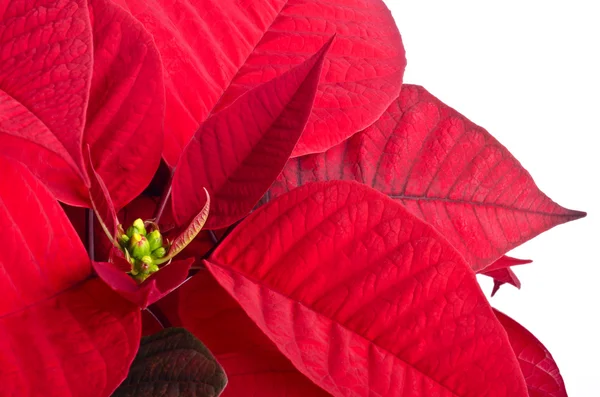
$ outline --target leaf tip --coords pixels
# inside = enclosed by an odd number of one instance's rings
[[[587,212],[575,210],[569,210],[569,214],[571,218],[571,220],[577,220],[583,218],[587,216]]]

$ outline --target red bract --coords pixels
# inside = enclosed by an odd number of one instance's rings
[[[2,296],[0,307],[0,377],[2,395],[37,395],[62,397],[66,395],[108,396],[124,378],[137,350],[140,336],[140,311],[106,287],[99,279],[91,279],[91,264],[79,239],[59,205],[42,184],[23,166],[0,156],[0,224],[4,244],[0,254],[0,289]]]
[[[148,184],[158,167],[162,150],[165,99],[161,59],[152,37],[137,20],[110,0],[88,0],[93,33],[94,64],[86,118],[84,143],[90,145],[94,167],[105,182],[116,208],[119,209],[139,195]]]
[[[200,339],[212,352],[226,371],[229,381],[221,397],[259,396],[264,397],[323,397],[329,395],[298,371],[292,364],[262,332],[238,304],[215,280],[205,269],[177,290],[178,305],[171,308],[177,310],[182,325]]]
[[[3,154],[25,161],[36,174],[44,177],[44,181],[58,197],[68,202],[80,202],[85,200],[85,190],[82,182],[85,178],[83,157],[81,150],[89,86],[92,73],[92,31],[89,22],[89,12],[83,0],[66,1],[46,7],[44,0],[26,2],[14,1],[4,2],[0,12],[0,33],[3,39],[0,43],[0,126],[1,133],[0,150]],[[35,16],[43,11],[44,19]]]
[[[299,370],[320,386],[334,395],[441,396],[527,396],[524,381],[505,334],[480,290],[474,275],[462,258],[440,235],[393,200],[363,185],[340,181],[306,185],[279,198],[252,214],[231,233],[206,264],[219,283],[237,300],[247,313]]]
[[[406,59],[399,34],[382,0],[31,0],[9,0],[0,5],[0,248],[0,395],[109,396],[124,378],[140,342],[141,309],[152,305],[161,321],[187,326],[211,348],[231,377],[224,396],[396,396],[501,397],[566,396],[555,362],[539,341],[512,320],[492,310],[476,282],[476,272],[495,278],[494,292],[504,282],[520,285],[510,267],[525,262],[502,254],[553,226],[586,215],[562,208],[542,193],[516,159],[492,136],[418,86],[401,85]],[[169,376],[173,390],[190,392],[191,376],[218,376],[202,390],[219,394],[225,379],[216,360],[187,331],[166,331],[165,346],[174,338],[184,342],[185,354],[153,351],[164,343],[147,345],[121,394],[127,394],[143,383],[147,393],[165,391],[164,376]],[[93,208],[106,236],[96,234],[85,209],[67,211],[81,236],[97,243],[91,260],[57,201]],[[179,360],[195,357],[200,367],[178,372]],[[175,294],[165,297],[188,279],[193,261],[199,274]],[[189,244],[204,225],[216,230]],[[145,333],[158,330],[160,323],[146,319]],[[161,154],[166,162],[156,176]],[[180,260],[172,259],[186,245]],[[148,383],[146,370],[156,375]]]
[[[512,285],[519,289],[520,289],[521,285],[520,281],[511,268],[513,266],[531,263],[531,260],[525,260],[514,258],[507,256],[503,256],[478,273],[491,277],[494,281],[494,286],[491,295],[493,297],[502,285],[507,283]]]
[[[159,163],[162,144],[164,92],[160,59],[151,37],[132,16],[108,0],[71,0],[48,4],[44,1],[9,1],[0,12],[2,39],[0,46],[0,129],[3,133],[0,142],[0,152],[24,162],[52,191],[60,200],[71,204],[88,206],[87,189],[88,182],[82,154],[82,144],[90,144],[95,168],[106,183],[118,209],[137,196],[150,181]]]
[[[355,180],[374,188],[402,203],[417,216],[433,225],[460,252],[475,271],[481,270],[511,249],[553,226],[586,216],[581,212],[564,209],[552,201],[538,189],[530,175],[502,145],[483,129],[477,126],[418,86],[405,85],[400,95],[375,124],[325,153],[292,159],[267,194],[266,199],[275,197],[305,183],[326,180]]]
[[[133,13],[153,35],[160,50],[165,69],[167,95],[166,128],[164,159],[174,167],[183,149],[199,126],[209,115],[227,107],[245,92],[280,75],[304,61],[319,50],[333,35],[337,35],[336,41],[327,57],[315,104],[305,132],[294,155],[323,151],[374,122],[399,92],[406,63],[401,39],[390,12],[381,0],[354,1],[350,0],[319,1],[289,0],[240,1],[232,0],[180,0],[172,1],[118,0],[122,5]]]
[[[521,367],[525,379],[530,397],[566,397],[567,395],[564,383],[557,366],[549,351],[528,331],[514,320],[499,311],[495,310],[494,311],[498,319],[504,327],[506,331],[513,349]]]
[[[269,187],[287,161],[303,130],[310,113],[320,76],[324,58],[331,44],[330,40],[324,47],[308,60],[273,80],[246,93],[225,110],[216,114],[203,123],[183,152],[174,175],[172,201],[175,218],[179,225],[185,224],[198,213],[206,201],[205,193],[199,187],[206,186],[213,200],[210,219],[206,228],[216,229],[228,226],[246,215]]]

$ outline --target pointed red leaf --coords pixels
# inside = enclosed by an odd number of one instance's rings
[[[490,265],[478,272],[479,273],[491,277],[494,281],[494,286],[491,294],[492,298],[497,292],[501,286],[507,283],[513,285],[519,290],[521,286],[521,282],[511,268],[513,266],[531,263],[531,260],[524,260],[511,257],[504,255]]]
[[[62,397],[66,395],[108,396],[124,378],[137,350],[140,331],[139,311],[111,291],[99,280],[89,280],[91,269],[90,261],[79,238],[59,205],[44,185],[33,177],[26,167],[0,156],[0,226],[3,242],[0,252],[0,289],[2,296],[0,307],[0,382],[3,395]]]
[[[527,396],[522,375],[506,336],[480,289],[474,274],[459,254],[431,227],[407,211],[403,206],[386,196],[358,183],[337,181],[306,185],[279,198],[248,216],[214,253],[206,265],[222,286],[237,300],[247,313],[298,369],[323,388],[334,395],[437,396]]]
[[[178,254],[188,246],[198,235],[206,223],[210,209],[210,197],[205,188],[206,200],[204,206],[200,212],[193,218],[191,222],[182,233],[175,238],[171,244],[166,257],[171,258]]]
[[[509,268],[515,266],[532,263],[532,260],[524,259],[520,259],[504,255],[498,259],[490,265],[478,272],[484,274],[487,272],[502,269]]]
[[[162,150],[164,109],[165,103],[161,60],[153,38],[140,23],[127,12],[109,0],[89,0],[94,38],[94,63],[84,142],[90,145],[94,167],[106,184],[117,210],[140,194],[151,180],[159,164]]]
[[[228,226],[245,216],[268,189],[286,163],[303,130],[310,113],[320,76],[324,58],[331,44],[332,39],[310,59],[280,76],[248,92],[233,104],[204,122],[182,154],[173,177],[172,203],[176,221],[180,226],[188,222],[201,211],[206,201],[205,186],[213,200],[206,228],[215,229]]]
[[[187,278],[190,268],[194,261],[193,259],[186,259],[184,260],[176,260],[164,266],[157,272],[148,277],[143,283],[139,284],[123,271],[123,265],[106,262],[94,262],[93,265],[99,277],[110,287],[123,297],[142,309],[146,308],[166,295],[181,285]]]
[[[208,271],[201,271],[174,293],[178,295],[178,309],[181,325],[190,331],[206,345],[224,368],[229,381],[221,397],[259,396],[264,397],[324,397],[330,395],[318,387],[295,368],[292,364],[262,332],[245,313],[239,305],[215,280]]]
[[[460,252],[475,271],[482,269],[506,252],[554,226],[585,216],[582,212],[565,209],[555,203],[539,190],[530,175],[508,151],[486,131],[438,100],[421,87],[405,85],[400,95],[375,124],[325,153],[290,160],[279,178],[267,194],[266,199],[275,197],[295,187],[312,181],[333,180],[355,180],[372,187],[403,203],[411,212],[434,226]]]
[[[328,55],[314,108],[296,154],[325,150],[374,122],[399,92],[406,63],[401,39],[390,12],[382,0],[334,0],[330,1],[274,0],[243,2],[235,0],[152,0],[118,0],[139,19],[155,38],[165,66],[167,98],[165,147],[164,158],[171,166],[175,165],[183,149],[199,126],[212,113],[226,107],[245,92],[284,73],[309,58],[334,34],[338,37]]]
[[[33,0],[3,2],[0,12],[0,35],[3,39],[0,43],[0,153],[25,161],[33,172],[48,179],[48,185],[57,196],[68,201],[75,201],[85,197],[81,190],[85,178],[81,145],[92,70],[92,39],[87,2],[83,0],[69,0],[54,2]]]
[[[118,237],[118,227],[119,223],[113,201],[107,188],[102,178],[96,171],[92,163],[89,146],[86,151],[87,168],[90,179],[90,188],[89,192],[91,205],[93,209],[98,221],[102,228],[103,234],[98,237],[108,239],[112,245],[118,248],[116,240]]]
[[[513,319],[494,309],[495,314],[500,322],[504,327],[507,333],[509,340],[516,355],[526,382],[529,393],[529,397],[566,397],[567,395],[564,383],[557,365],[550,353],[538,339]]]
[[[514,286],[518,289],[522,286],[520,281],[512,269],[508,268],[503,268],[489,271],[485,271],[480,273],[492,278],[494,280],[494,284],[491,295],[493,297],[497,292],[501,286],[508,283]]]

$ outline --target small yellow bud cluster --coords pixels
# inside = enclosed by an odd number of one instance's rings
[[[131,274],[138,282],[142,282],[152,274],[158,271],[159,268],[155,261],[162,258],[166,255],[167,250],[163,243],[163,239],[161,234],[157,227],[148,234],[144,222],[138,218],[132,224],[125,233],[122,233],[118,240],[121,248],[128,256],[132,265]]]

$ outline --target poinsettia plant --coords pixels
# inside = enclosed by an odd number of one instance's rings
[[[382,0],[33,0],[0,2],[0,227],[4,234],[0,257],[0,396],[368,396],[566,396],[565,387],[553,357],[534,336],[506,315],[493,309],[477,283],[476,273],[493,277],[496,289],[504,283],[520,285],[511,267],[529,262],[506,256],[506,252],[552,227],[586,215],[560,207],[538,189],[530,175],[505,147],[484,130],[419,86],[401,84],[406,62],[401,37]]]

